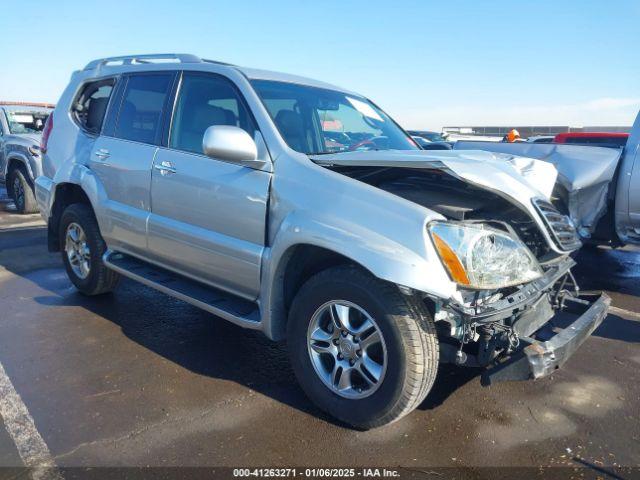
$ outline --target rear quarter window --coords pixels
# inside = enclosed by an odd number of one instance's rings
[[[74,101],[72,107],[72,114],[75,120],[83,130],[93,134],[98,134],[101,130],[107,108],[116,80],[115,78],[106,79],[89,83],[84,86]]]

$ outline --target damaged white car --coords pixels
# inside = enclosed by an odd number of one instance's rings
[[[639,113],[625,146],[617,148],[554,144],[502,143],[471,141],[460,141],[453,148],[457,150],[481,150],[495,153],[497,158],[520,164],[522,173],[526,176],[535,175],[548,191],[549,198],[558,209],[571,217],[583,242],[593,244],[604,244],[616,247],[631,243],[640,245],[640,156],[638,152],[640,141],[640,117]],[[533,162],[522,157],[540,160],[555,167],[558,173],[557,179],[552,175],[539,174],[540,162]]]
[[[48,224],[50,250],[60,251],[70,280],[83,294],[96,295],[115,290],[120,276],[130,277],[248,329],[258,329],[273,340],[286,339],[294,372],[309,398],[336,418],[361,429],[392,423],[416,408],[429,393],[441,362],[486,368],[486,379],[523,379],[543,377],[562,365],[606,316],[609,301],[605,295],[581,296],[569,269],[575,264],[569,255],[581,245],[572,222],[551,204],[544,179],[556,169],[542,162],[534,169],[539,175],[521,176],[522,165],[485,152],[423,151],[388,115],[362,95],[310,79],[225,64],[188,55],[166,54],[99,59],[75,73],[47,123],[41,149],[44,154],[43,175],[36,180],[37,201]]]

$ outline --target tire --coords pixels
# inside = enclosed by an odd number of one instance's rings
[[[59,238],[61,249],[61,254],[69,279],[81,293],[90,296],[98,295],[112,291],[117,285],[120,278],[119,274],[105,266],[102,260],[102,256],[106,250],[106,245],[100,233],[99,228],[92,209],[87,204],[72,204],[64,210],[59,225]],[[76,235],[78,242],[69,242],[76,247],[67,244],[67,233],[72,230],[79,234],[76,226],[80,228],[81,236]],[[79,260],[73,265],[69,251],[83,251],[81,258],[87,262]],[[87,265],[85,269],[81,268],[81,264]],[[78,260],[79,254],[73,257]]]
[[[320,408],[339,420],[359,429],[370,429],[396,421],[416,408],[426,397],[436,378],[439,356],[437,337],[433,320],[422,301],[402,294],[395,285],[382,281],[356,266],[337,266],[318,273],[307,281],[298,292],[291,306],[287,327],[287,340],[292,366],[299,383],[309,398]],[[311,337],[328,335],[332,327],[322,326],[323,316],[331,318],[332,305],[342,309],[350,305],[356,312],[348,314],[352,326],[363,317],[372,319],[380,335],[383,341],[378,344],[377,372],[383,371],[379,381],[372,387],[368,386],[376,375],[362,375],[358,372],[349,374],[351,380],[344,383],[363,386],[362,391],[353,393],[351,387],[337,393],[342,380],[341,374],[337,387],[328,385],[334,380],[335,366],[343,363],[347,357],[357,365],[364,360],[363,347],[359,356],[351,357],[351,347],[347,344],[344,350],[341,338],[351,338],[351,334],[342,330],[339,334],[347,337],[334,338],[335,349],[327,342],[317,342]],[[353,336],[354,346],[363,345],[369,337]],[[332,354],[314,354],[318,345],[321,350],[332,349]],[[384,363],[380,362],[380,351],[386,352]],[[336,351],[345,353],[332,358]]]
[[[29,214],[38,212],[38,208],[34,193],[34,189],[23,166],[14,169],[10,176],[12,198],[19,214]]]

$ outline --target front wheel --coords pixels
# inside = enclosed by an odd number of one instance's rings
[[[380,280],[359,268],[352,266],[338,266],[326,270],[314,276],[303,285],[294,300],[290,311],[287,332],[291,362],[298,381],[312,401],[336,418],[357,428],[368,429],[390,423],[409,413],[423,401],[433,385],[438,367],[438,345],[434,324],[428,311],[420,300],[403,295],[396,286]]]
[[[87,204],[73,204],[66,208],[62,214],[59,226],[59,230],[62,259],[69,278],[79,291],[86,295],[96,295],[112,291],[119,281],[120,275],[112,270],[106,267],[102,260],[102,256],[106,250],[106,245],[100,233],[98,225],[92,210]]]

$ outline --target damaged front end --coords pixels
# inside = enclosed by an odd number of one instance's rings
[[[576,264],[568,254],[554,255],[539,248],[537,258],[521,240],[515,228],[519,225],[512,218],[507,221],[476,220],[431,222],[428,228],[441,259],[450,276],[458,285],[457,295],[446,303],[436,302],[435,320],[441,342],[441,360],[465,366],[487,367],[484,377],[486,383],[498,380],[521,380],[544,377],[560,367],[603,320],[607,312],[609,300],[605,295],[581,294],[570,269]],[[580,244],[573,226],[567,217],[560,215],[550,204],[533,199],[534,203],[557,248],[569,251],[578,248]]]
[[[581,242],[573,222],[552,204],[541,189],[535,188],[508,161],[480,152],[469,152],[463,157],[380,152],[363,152],[315,159],[318,163],[350,177],[422,206],[440,216],[427,223],[430,240],[451,280],[458,286],[455,294],[448,299],[426,294],[425,303],[432,309],[440,344],[440,361],[465,366],[485,368],[484,381],[519,380],[544,377],[561,366],[600,324],[606,315],[610,301],[606,294],[582,294],[571,272],[575,263],[569,254],[580,248]],[[550,172],[543,170],[544,181]]]
[[[606,294],[581,293],[570,270],[576,263],[567,256],[543,266],[544,274],[537,279],[518,288],[499,292],[461,291],[462,303],[452,302],[437,305],[435,316],[441,342],[441,360],[459,365],[487,368],[483,376],[484,383],[505,380],[523,380],[547,376],[562,365],[600,324],[606,316],[610,300]]]

